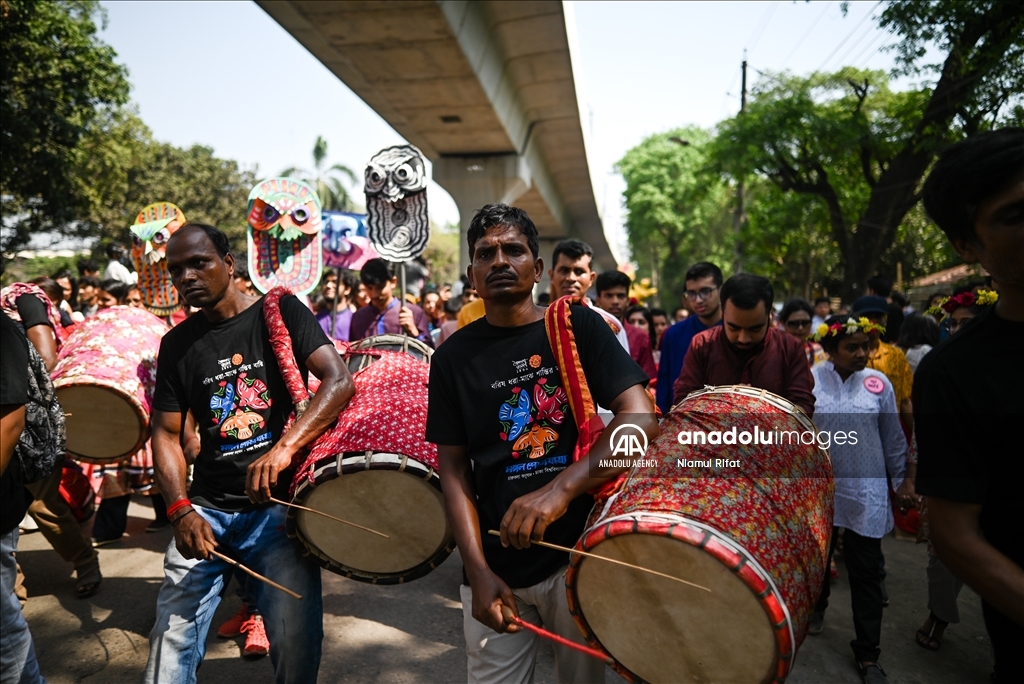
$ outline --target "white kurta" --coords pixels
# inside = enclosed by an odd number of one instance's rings
[[[904,477],[908,447],[898,414],[892,385],[882,372],[867,369],[853,374],[844,382],[835,370],[832,361],[827,361],[810,369],[815,382],[813,393],[816,399],[814,421],[820,431],[827,431],[834,437],[830,449],[835,476],[835,504],[834,525],[852,530],[863,537],[881,538],[893,528],[894,523],[889,497],[888,473],[893,488],[898,488]],[[856,445],[846,438],[840,445],[834,439],[837,432],[849,433],[856,431]]]

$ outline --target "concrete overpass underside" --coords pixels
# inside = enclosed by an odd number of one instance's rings
[[[594,248],[596,261],[604,269],[617,265],[604,234],[591,178],[572,67],[573,28],[560,1],[504,2],[398,1],[382,2],[323,2],[299,0],[256,0],[261,7],[392,126],[432,161],[434,179],[451,194],[460,209],[463,233],[475,209],[488,202],[503,200],[528,210],[546,244],[541,254],[550,256],[550,243],[566,237],[580,237]],[[462,267],[468,259],[463,243]]]

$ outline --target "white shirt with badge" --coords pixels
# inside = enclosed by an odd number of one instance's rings
[[[893,528],[894,522],[889,498],[890,480],[893,490],[901,485],[904,477],[908,447],[898,414],[892,385],[883,373],[869,368],[855,373],[843,381],[830,360],[813,367],[815,405],[814,422],[819,431],[828,432],[830,437],[829,449],[835,475],[835,504],[834,525],[852,530],[863,537],[881,538]],[[850,437],[851,432],[856,433],[855,440]]]

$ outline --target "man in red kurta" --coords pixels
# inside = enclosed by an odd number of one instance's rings
[[[771,313],[774,294],[772,286],[766,278],[750,274],[739,274],[728,279],[722,286],[723,326],[711,328],[695,336],[685,359],[682,371],[673,387],[677,400],[705,386],[745,384],[764,389],[781,396],[800,407],[811,418],[814,410],[813,379],[800,341],[771,326]]]

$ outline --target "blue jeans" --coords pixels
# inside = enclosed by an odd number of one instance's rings
[[[226,512],[194,506],[195,510],[211,525],[220,552],[301,595],[300,601],[257,580],[250,585],[264,622],[270,644],[270,655],[277,684],[316,682],[321,655],[323,633],[320,567],[300,555],[284,531],[285,509],[278,505],[242,513]],[[210,624],[233,569],[232,565],[215,558],[209,561],[184,559],[172,541],[167,550],[164,564],[165,578],[158,597],[156,623],[150,636],[150,651],[145,677],[147,684],[181,684],[196,682],[196,672],[205,654],[205,644]]]
[[[40,672],[27,622],[24,618],[20,603],[14,593],[17,572],[15,555],[18,538],[18,527],[0,537],[0,597],[0,658],[0,682],[15,684],[46,684]]]

